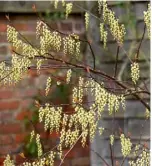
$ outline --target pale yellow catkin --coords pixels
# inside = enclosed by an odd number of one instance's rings
[[[67,3],[66,6],[66,19],[67,19],[69,15],[72,11],[73,4],[71,3]]]
[[[121,144],[121,150],[124,157],[128,156],[130,154],[131,150],[132,144],[130,140],[130,138],[126,138],[124,134],[121,134],[120,138]]]
[[[151,7],[149,3],[148,5],[148,10],[146,11],[144,11],[144,21],[147,27],[148,34],[149,40],[150,38],[151,29],[150,26],[151,28],[150,22],[151,18],[150,20],[151,16],[150,18],[151,15],[150,10],[151,12]]]
[[[89,27],[89,23],[90,17],[89,13],[86,12],[85,15],[85,25],[87,31]]]
[[[131,75],[132,81],[136,84],[139,79],[140,76],[139,63],[135,62],[131,64]]]

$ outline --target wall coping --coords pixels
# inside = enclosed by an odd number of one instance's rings
[[[0,12],[4,12],[21,13],[34,13],[32,7],[34,3],[36,7],[38,12],[45,12],[46,10],[50,10],[52,13],[56,11],[60,12],[65,11],[65,8],[62,7],[61,3],[59,3],[58,9],[56,9],[54,8],[54,4],[50,2],[54,2],[52,0],[48,1],[49,0],[38,1],[32,0],[34,1],[26,0],[21,0],[17,1],[7,0],[8,1],[3,0],[1,1],[0,2]],[[83,11],[81,9],[76,7],[77,6],[73,6],[73,8],[72,12],[75,13],[79,13]],[[85,2],[86,1],[75,1],[78,5],[82,7],[86,7]],[[108,5],[112,6],[117,4],[120,2],[118,1],[108,1]],[[68,1],[72,2],[70,0],[66,0],[64,1]],[[95,2],[95,1],[97,2],[96,0],[92,0]]]
[[[29,1],[25,0],[27,1],[19,0],[21,1],[0,1],[0,12],[4,12],[21,13],[34,13],[33,9],[32,8],[32,7],[34,3],[38,12],[44,12],[48,10],[52,12],[58,11],[57,12],[61,11],[59,12],[65,11],[65,8],[62,7],[61,2],[56,10],[54,7],[54,4],[50,2],[54,2],[52,1]],[[81,10],[82,12],[82,10],[74,6],[73,7],[73,13],[80,13]],[[84,7],[85,3],[84,1],[78,1],[77,4],[79,4],[79,5]]]

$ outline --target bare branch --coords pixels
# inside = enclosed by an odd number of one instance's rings
[[[117,48],[116,60],[115,64],[114,77],[115,78],[116,78],[117,70],[118,57],[119,53],[119,45]]]

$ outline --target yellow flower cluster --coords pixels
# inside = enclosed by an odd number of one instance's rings
[[[135,147],[135,149],[133,155],[136,157],[138,154],[140,148],[140,144],[137,144]]]
[[[104,128],[100,127],[98,129],[100,135],[102,135],[104,130]]]
[[[115,13],[110,10],[107,5],[106,1],[104,0],[103,3],[103,19],[106,24],[109,25],[110,29],[110,31],[115,40],[117,41],[119,45],[122,45],[123,44],[124,36],[126,32],[125,33],[125,28],[123,24],[119,25],[119,20],[115,18]]]
[[[33,129],[32,133],[31,131],[30,142],[32,141],[35,135],[35,131]]]
[[[83,131],[84,131],[85,134],[83,135],[86,135],[86,133],[89,133],[90,140],[92,141],[94,137],[95,132],[97,127],[97,122],[95,118],[95,112],[93,110],[87,111],[82,107],[78,106],[75,109],[76,113],[77,112],[74,118],[75,119],[75,123],[78,122],[77,126],[78,125],[79,126],[80,125],[83,133]],[[88,128],[88,131],[89,132],[86,132],[85,131],[87,131]]]
[[[54,162],[56,153],[57,152],[51,151],[49,155],[47,160],[49,161],[48,165],[50,166],[54,166]],[[46,163],[46,165],[47,165],[47,164]]]
[[[91,123],[89,125],[89,135],[90,141],[93,141],[93,137],[94,138],[97,127],[97,122],[98,124],[97,120],[96,122],[94,118],[91,119],[90,117],[91,120]],[[91,117],[93,116],[89,116]],[[95,115],[94,114],[94,116],[95,116]],[[92,126],[91,127],[91,125],[92,125]]]
[[[100,15],[101,13],[102,0],[98,0],[98,9]]]
[[[64,46],[63,47],[63,51],[65,55],[68,53],[71,55],[72,55],[76,54],[74,55],[78,58],[80,54],[80,41],[78,40],[79,38],[77,35],[73,34],[72,34],[68,36],[63,38],[63,42]]]
[[[62,0],[62,5],[64,8],[65,4],[65,0]]]
[[[102,23],[100,23],[100,40],[103,41],[104,45],[104,48],[106,48],[107,39],[107,35],[108,35],[107,31],[104,30],[104,24]]]
[[[40,41],[40,46],[41,54],[43,55],[49,51],[51,49],[55,50],[56,51],[60,51],[61,45],[62,45],[62,41],[61,37],[58,32],[54,31],[55,32],[51,32],[48,28],[46,24],[43,24],[41,32]]]
[[[108,105],[109,115],[112,115],[113,111],[114,113],[114,108],[116,113],[117,112],[119,108],[119,102],[118,98],[119,96],[112,94],[109,93],[108,96]]]
[[[15,166],[14,162],[11,160],[10,155],[7,155],[7,156],[3,163],[4,165],[5,166]]]
[[[120,100],[123,110],[125,110],[126,106],[125,102],[125,98],[124,95],[120,95]]]
[[[9,41],[12,45],[16,50],[16,51],[21,52],[22,50],[22,54],[28,56],[26,57],[30,57],[34,58],[37,54],[38,56],[38,49],[33,48],[32,46],[28,44],[23,42],[23,41],[18,39],[18,33],[14,27],[8,25],[7,28],[7,37],[8,43]]]
[[[9,83],[11,84],[12,78],[11,80],[9,73],[12,73],[12,71],[10,67],[6,67],[5,63],[3,62],[1,63],[0,64],[0,79],[2,80],[1,83],[2,84],[6,85],[4,84]],[[9,77],[7,77],[8,75]]]
[[[78,103],[79,102],[78,95],[78,89],[79,88],[75,87],[73,89],[73,95],[72,99],[73,103]]]
[[[79,102],[82,103],[83,94],[83,90],[84,78],[80,77],[79,76],[79,81],[78,86],[79,86],[78,90],[79,89],[78,91],[79,95],[78,93]]]
[[[61,123],[61,119],[62,107],[52,107],[48,104],[46,103],[44,108],[42,107],[40,107],[39,112],[39,120],[40,122],[44,121],[44,126],[45,132],[48,128],[50,131],[51,133],[55,127],[56,131],[59,131],[60,123]]]
[[[38,133],[36,136],[36,141],[38,152],[38,157],[42,156],[43,152],[42,150],[42,146],[40,140],[40,135]]]
[[[150,117],[150,112],[146,107],[145,115],[146,119],[149,119]]]
[[[62,144],[60,142],[59,145],[57,146],[57,150],[58,150],[58,157],[59,157],[59,159],[62,159],[62,156],[63,156]],[[61,141],[60,141],[61,142]]]
[[[19,81],[20,81],[23,75],[23,73],[25,73],[28,69],[28,68],[31,64],[31,62],[28,58],[24,57],[19,57],[15,54],[13,54],[12,57],[12,67],[11,67],[8,69],[12,70],[12,74],[8,76],[8,79],[11,79],[9,80],[10,84],[11,82],[15,84]]]
[[[63,126],[61,131],[60,132],[60,143],[58,147],[59,148],[61,149],[63,142],[64,144],[66,134],[65,127],[66,126]]]
[[[60,144],[66,143],[65,144],[67,147],[72,145],[78,138],[81,132],[82,136],[82,140],[81,141],[83,146],[85,146],[86,141],[88,134],[91,140],[93,140],[97,126],[97,122],[95,120],[95,112],[93,111],[86,111],[83,107],[79,106],[77,106],[76,105],[75,110],[76,113],[72,115],[68,115],[64,114],[62,122],[62,129],[60,133],[61,134],[60,139]]]
[[[99,84],[93,81],[93,80],[91,81],[90,82],[90,86],[93,87],[91,91],[95,98],[95,102],[97,109],[98,114],[98,118],[100,118],[102,113],[103,112],[106,105],[108,105],[109,116],[110,115],[112,115],[113,111],[117,112],[119,109],[121,103],[122,105],[122,107],[125,108],[125,97],[122,95],[117,95],[107,92],[104,87],[103,83]]]
[[[39,50],[35,48],[34,49],[31,45],[24,43],[20,46],[22,50],[22,54],[26,56],[26,55],[31,58],[36,58],[34,57],[39,55]]]
[[[81,139],[82,147],[84,147],[85,146],[88,134],[88,129],[86,129],[86,130],[82,132],[82,141]]]
[[[63,51],[65,55],[68,53],[71,55],[75,55],[78,58],[80,54],[80,45],[79,36],[74,34],[73,33],[68,36],[67,36],[62,39],[59,33],[55,31],[53,32],[52,32],[48,29],[47,25],[41,22],[38,22],[37,25],[36,29],[37,29],[36,33],[37,35],[40,39],[40,51],[42,55],[44,55],[49,52],[49,50],[53,49],[54,50],[58,52],[60,51],[63,42]]]
[[[97,108],[98,117],[100,120],[101,115],[104,110],[105,105],[106,107],[107,101],[107,93],[105,89],[100,85],[93,80],[91,80],[89,84],[88,83],[88,87],[90,84],[92,94],[95,98],[95,104]],[[95,107],[94,105],[93,107]]]
[[[86,30],[88,30],[89,24],[89,18],[90,20],[89,16],[90,17],[89,13],[86,12],[85,15],[85,22]]]
[[[40,71],[42,63],[44,60],[42,59],[37,59],[36,62],[37,69],[37,73],[40,74]]]
[[[81,104],[83,100],[83,94],[84,96],[83,91],[83,86],[82,88],[84,81],[85,80],[81,77],[79,77],[79,82],[78,87],[74,87],[73,90],[73,103],[77,103]]]
[[[114,135],[110,135],[110,144],[113,145],[114,141]]]
[[[62,145],[65,145],[67,147],[72,146],[77,140],[79,136],[80,131],[78,131],[80,130],[76,128],[74,129],[70,129],[70,128],[66,130],[65,126],[66,126],[68,118],[70,117],[67,115],[66,116],[64,115],[63,121],[63,125],[62,129],[60,133],[61,134],[60,139],[60,143],[58,147],[58,149],[60,152],[60,158],[62,155]]]
[[[61,83],[60,81],[57,81],[57,82],[58,87]]]
[[[66,147],[71,146],[75,143],[79,136],[79,131],[80,130],[76,129],[73,131],[72,131],[69,129],[68,129],[65,136],[65,145]]]
[[[107,18],[107,14],[108,8],[106,1],[107,0],[103,0],[102,2],[103,8],[103,13],[102,14],[104,22],[106,22]],[[100,5],[101,7],[101,4]]]
[[[49,165],[50,166],[54,166],[54,157],[55,159],[56,152],[51,151],[48,156],[47,154],[47,157],[39,158],[41,159],[31,162],[25,162],[24,161],[23,166],[44,166]]]
[[[64,114],[62,123],[64,127],[66,127],[68,122],[69,116],[70,115]]]
[[[38,40],[40,36],[42,32],[41,32],[43,24],[43,22],[41,21],[37,21],[36,32],[36,36]]]
[[[47,96],[49,92],[51,84],[51,77],[48,77],[46,82],[45,95]]]
[[[75,49],[75,54],[76,58],[78,58],[79,60],[80,54],[80,41],[78,41],[75,43],[76,51]]]
[[[140,74],[139,65],[139,64],[135,62],[131,64],[131,75],[132,81],[136,84],[139,79]]]
[[[116,109],[114,111],[118,111],[120,103],[122,103],[125,107],[125,99],[123,95],[117,96],[108,92],[104,89],[104,85],[103,83],[99,84],[92,79],[89,81],[84,81],[84,78],[80,77],[79,76],[78,86],[73,88],[73,108],[75,109],[75,113],[71,115],[66,114],[62,112],[62,107],[53,107],[48,104],[45,105],[45,107],[40,107],[39,112],[39,120],[40,122],[44,122],[44,128],[45,130],[49,129],[51,133],[55,128],[57,132],[62,125],[62,129],[60,132],[60,143],[58,147],[60,159],[62,156],[62,146],[70,147],[76,142],[80,135],[80,133],[82,138],[81,140],[82,146],[85,146],[87,138],[88,136],[92,142],[93,138],[97,129],[98,120],[100,119],[99,116],[101,117],[101,113],[103,112],[105,106],[108,104],[110,110]],[[87,109],[82,106],[82,99],[84,94],[84,88],[85,86],[85,89],[91,90],[91,94],[95,97],[95,102]],[[110,139],[111,144],[113,144],[114,140],[114,136],[112,135],[111,134]],[[105,128],[101,128],[100,133],[101,135],[104,129]],[[86,92],[90,92],[87,90],[85,90]]]
[[[12,54],[12,61],[11,59],[12,65],[12,69],[16,69],[17,71],[17,69],[22,71],[26,71],[29,66],[30,68],[31,62],[27,57],[19,57],[15,54]]]
[[[27,68],[31,65],[31,61],[28,58],[24,57],[18,57],[16,54],[12,54],[12,59],[11,61],[12,65],[11,67],[7,67],[4,62],[0,63],[0,79],[2,79],[1,84],[7,84],[12,85],[13,83],[13,85],[19,82],[23,76],[23,72],[24,73],[29,69]]]
[[[73,55],[75,50],[75,41],[70,35],[68,38],[68,43],[67,41],[68,45],[68,50],[70,55]]]
[[[18,34],[18,33],[15,29],[15,28],[9,25],[7,25],[7,40],[11,43],[16,43],[17,42]]]
[[[100,23],[100,41],[102,41],[104,36],[104,24],[102,23]]]
[[[67,19],[69,15],[72,11],[73,4],[71,3],[67,3],[66,6],[66,19]]]
[[[103,36],[104,49],[105,48],[106,48],[107,39],[107,35],[108,35],[107,31],[104,31]]]
[[[84,131],[86,130],[88,125],[90,122],[88,121],[89,119],[92,120],[93,116],[92,118],[93,114],[92,116],[89,112],[86,112],[86,111],[83,107],[77,106],[75,108],[76,113],[75,116],[75,122],[78,126],[80,124],[83,132]]]
[[[22,51],[22,54],[25,56],[18,56],[17,54],[13,54],[12,57],[12,67],[6,67],[4,63],[0,64],[1,71],[0,75],[4,78],[6,73],[6,75],[8,75],[3,81],[3,83],[15,84],[16,83],[22,78],[23,74],[23,73],[27,71],[29,66],[31,65],[31,61],[27,58],[29,57],[33,57],[33,58],[38,54],[37,52],[38,50],[32,47],[32,46],[25,43],[21,40],[18,39],[18,33],[15,29],[15,28],[8,25],[7,28],[7,38],[8,40],[16,50],[17,51],[19,52]],[[9,74],[10,73],[12,74]]]
[[[55,0],[54,3],[54,8],[57,9],[59,0]]]
[[[147,27],[148,35],[150,39],[150,20],[151,16],[150,18],[151,13],[150,15],[151,9],[150,4],[148,4],[148,10],[146,11],[144,11],[144,21]]]
[[[129,165],[132,166],[150,166],[150,153],[145,149],[143,149],[142,153],[141,153],[136,161],[129,161]]]
[[[72,70],[70,68],[67,72],[66,83],[69,84],[71,78],[72,72]]]
[[[121,144],[121,150],[124,157],[128,156],[130,154],[131,150],[132,144],[129,138],[126,138],[124,134],[121,134],[120,138]]]

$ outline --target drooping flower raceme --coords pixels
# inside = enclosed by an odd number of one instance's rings
[[[150,39],[150,17],[151,19],[150,15],[152,15],[150,13],[151,9],[150,11],[151,8],[149,3],[148,6],[148,10],[146,11],[144,11],[144,21],[147,27],[148,35]]]
[[[71,3],[67,3],[66,6],[66,18],[67,20],[68,16],[72,11],[73,4]]]
[[[128,156],[130,154],[131,150],[132,144],[130,140],[130,138],[126,138],[124,134],[121,134],[120,138],[121,144],[121,150],[124,157]]]
[[[86,30],[88,30],[90,17],[89,13],[86,12],[85,15],[85,22]]]
[[[71,78],[72,72],[72,70],[70,68],[67,72],[66,81],[67,84],[69,84]]]
[[[131,75],[132,81],[136,84],[139,78],[140,74],[139,72],[140,72],[139,68],[139,64],[135,62],[131,64]]]
[[[45,91],[46,97],[48,94],[50,89],[51,83],[51,77],[48,77],[47,79]]]
[[[109,9],[107,5],[106,0],[103,0],[103,20],[105,24],[109,25],[111,34],[112,34],[113,38],[117,41],[119,45],[122,45],[123,43],[125,33],[126,35],[124,24],[119,25],[119,20],[115,18],[115,13]]]

